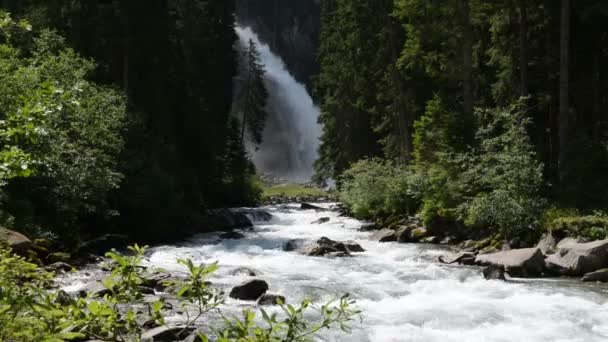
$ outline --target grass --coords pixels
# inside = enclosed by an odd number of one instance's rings
[[[318,197],[325,196],[329,194],[322,189],[309,187],[303,185],[290,183],[288,184],[282,184],[276,185],[269,187],[265,187],[263,193],[263,198],[276,197],[280,196],[287,197],[310,196]]]

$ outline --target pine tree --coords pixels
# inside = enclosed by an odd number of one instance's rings
[[[263,136],[266,120],[268,116],[266,108],[268,93],[264,82],[265,74],[265,66],[261,63],[260,54],[254,41],[250,40],[243,57],[241,72],[237,80],[237,89],[235,105],[235,110],[241,115],[241,143],[244,143],[246,130],[250,135],[253,143],[259,146],[263,141]]]

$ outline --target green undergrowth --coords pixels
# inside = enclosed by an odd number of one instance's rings
[[[329,196],[329,193],[322,189],[305,185],[292,183],[284,183],[286,184],[281,184],[265,187],[263,191],[263,198],[266,199],[273,197],[320,197]]]
[[[102,283],[107,290],[103,297],[70,298],[67,294],[53,290],[53,274],[45,271],[22,257],[14,255],[7,247],[0,247],[0,341],[47,342],[98,340],[120,342],[140,342],[145,329],[142,322],[152,322],[158,326],[166,325],[163,308],[167,305],[162,299],[152,303],[145,303],[143,299],[142,286],[146,281],[144,268],[140,266],[147,248],[136,246],[129,247],[129,255],[113,251],[106,254],[110,261],[107,266],[112,272]],[[225,302],[223,293],[209,284],[208,279],[218,268],[218,264],[200,265],[194,264],[190,259],[178,260],[187,270],[187,276],[183,279],[167,281],[166,286],[173,291],[183,311],[188,312],[181,334],[200,324],[212,313],[222,315],[225,324],[213,327],[210,331],[198,336],[200,341],[237,342],[311,341],[323,331],[335,327],[349,333],[351,324],[361,313],[353,307],[354,302],[346,295],[319,307],[307,300],[296,306],[279,302],[278,311],[268,312],[263,309],[244,309],[241,316],[224,316],[219,307]],[[148,307],[144,310],[134,308],[134,303]]]

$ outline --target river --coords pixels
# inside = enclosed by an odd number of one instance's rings
[[[175,261],[180,258],[190,258],[197,262],[219,262],[221,268],[211,280],[216,285],[226,290],[251,278],[245,275],[230,275],[238,267],[248,267],[259,273],[258,278],[268,281],[271,293],[286,295],[288,303],[297,303],[306,297],[318,302],[324,302],[348,292],[363,312],[360,322],[355,322],[352,336],[336,331],[324,332],[322,341],[458,341],[573,341],[588,342],[608,340],[608,287],[604,285],[584,284],[576,280],[550,279],[511,279],[507,282],[484,280],[480,268],[445,265],[437,262],[437,257],[455,252],[447,247],[419,244],[380,243],[369,240],[370,233],[358,232],[361,222],[329,211],[300,210],[295,206],[265,207],[274,216],[270,222],[256,222],[255,229],[245,233],[246,237],[240,240],[218,240],[219,233],[200,235],[179,246],[162,246],[153,248],[148,255],[146,265],[174,272],[184,271]],[[294,252],[285,252],[282,248],[287,241],[294,239],[314,240],[324,236],[340,241],[355,240],[365,248],[366,252],[345,258],[308,257]],[[255,304],[228,299],[223,308],[227,312],[236,314],[245,307],[255,307]],[[323,224],[310,224],[321,217],[330,217],[330,222]]]

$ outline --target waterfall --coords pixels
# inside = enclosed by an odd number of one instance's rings
[[[241,47],[246,46],[251,39],[256,44],[266,71],[265,83],[269,94],[267,109],[269,115],[264,133],[264,141],[258,148],[248,147],[258,171],[262,174],[297,182],[307,182],[313,175],[313,169],[314,163],[318,156],[317,152],[321,133],[321,128],[317,121],[320,111],[313,101],[305,86],[297,82],[287,69],[281,58],[273,53],[268,45],[260,41],[257,35],[251,28],[238,26],[236,30]]]

